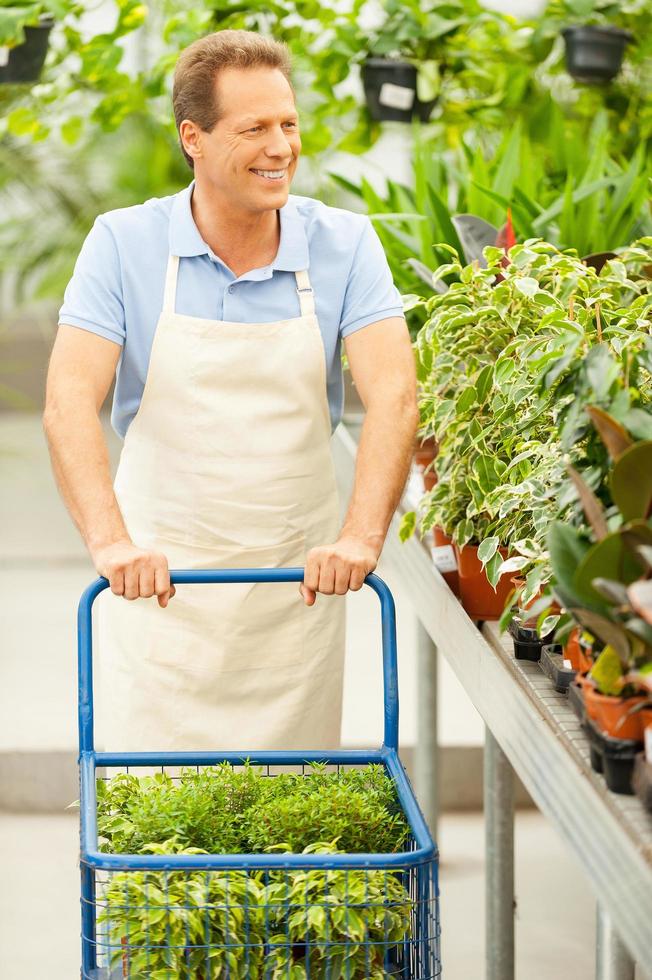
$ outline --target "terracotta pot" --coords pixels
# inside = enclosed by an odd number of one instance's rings
[[[645,701],[645,697],[640,696],[625,698],[600,694],[594,687],[592,691],[587,687],[585,691],[585,701],[589,715],[604,733],[618,739],[630,739],[638,741],[643,741],[643,725],[642,712],[629,713],[634,706]],[[593,713],[589,710],[589,701]]]
[[[434,527],[433,532],[434,547],[438,549],[446,549],[450,548],[454,560],[457,567],[457,556],[454,550],[453,545],[452,538],[445,533],[443,529],[439,527]],[[446,571],[441,567],[440,572],[450,588],[456,596],[460,596],[459,573],[456,566],[455,570]],[[448,552],[439,552],[443,558],[447,558],[449,554]],[[435,556],[435,563],[437,564],[437,556]]]
[[[460,592],[463,606],[470,617],[475,620],[496,620],[500,618],[508,598],[513,591],[510,574],[502,575],[495,591],[487,579],[486,574],[477,556],[478,546],[466,545],[461,549],[455,544],[455,550],[459,572]],[[501,548],[500,553],[505,559],[508,554],[506,549]]]
[[[592,645],[585,640],[582,639],[580,630],[578,637],[579,655],[580,670],[587,672],[591,670],[594,661]]]
[[[595,687],[584,674],[577,674],[577,680],[582,688],[584,700],[587,716],[593,721],[598,723],[598,703],[597,699],[599,695]]]
[[[563,651],[563,656],[565,660],[569,660],[574,670],[583,673],[588,669],[582,663],[582,650],[579,643],[580,629],[576,627],[570,634],[567,641],[564,646]]]
[[[428,437],[418,443],[414,456],[415,463],[421,471],[426,491],[432,490],[437,482],[437,475],[433,468],[433,464],[438,452],[438,443],[434,437]]]

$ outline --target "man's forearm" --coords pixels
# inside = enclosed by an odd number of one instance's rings
[[[116,542],[130,540],[113,490],[107,445],[98,415],[91,406],[70,405],[46,412],[43,421],[56,481],[65,504],[91,555],[100,549]]]
[[[340,536],[351,534],[362,539],[380,554],[392,517],[400,501],[411,466],[419,420],[417,406],[403,400],[389,400],[381,403],[375,402],[367,409],[362,429],[356,460],[354,486]]]

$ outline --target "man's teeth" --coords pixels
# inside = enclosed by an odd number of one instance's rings
[[[253,172],[262,176],[267,177],[273,179],[279,179],[285,176],[286,171],[284,170],[277,171],[257,170],[252,168]]]

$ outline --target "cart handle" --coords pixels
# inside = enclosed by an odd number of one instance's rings
[[[92,606],[98,595],[110,586],[108,579],[100,576],[86,588],[80,599],[78,611],[78,723],[80,752],[94,752],[94,713],[92,647]],[[364,583],[373,589],[379,597],[381,608],[384,708],[384,747],[398,750],[398,687],[395,607],[392,594],[386,583],[378,576],[372,573],[366,576]],[[304,567],[273,569],[263,568],[188,570],[170,570],[170,580],[172,584],[304,582]]]

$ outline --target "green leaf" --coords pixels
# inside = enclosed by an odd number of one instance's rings
[[[630,521],[639,518],[648,519],[652,514],[652,441],[643,441],[634,444],[618,457],[611,475],[611,489],[613,498],[625,521]]]
[[[590,549],[589,543],[583,538],[578,530],[558,521],[554,521],[549,530],[547,537],[548,550],[550,554],[552,568],[557,585],[562,589],[565,596],[563,601],[565,605],[581,605],[581,601],[575,592],[574,581],[575,574],[577,569]]]
[[[589,675],[596,683],[599,691],[605,695],[619,695],[623,685],[623,667],[619,656],[611,646],[607,644],[593,665]]]
[[[499,538],[495,537],[490,537],[482,541],[478,548],[478,559],[484,566],[496,553],[499,546]]]
[[[604,606],[604,598],[593,588],[593,580],[597,578],[608,579],[623,583],[627,585],[640,577],[644,569],[641,562],[626,546],[619,532],[613,532],[590,548],[578,566],[573,578],[572,587],[576,594],[593,605]]]

